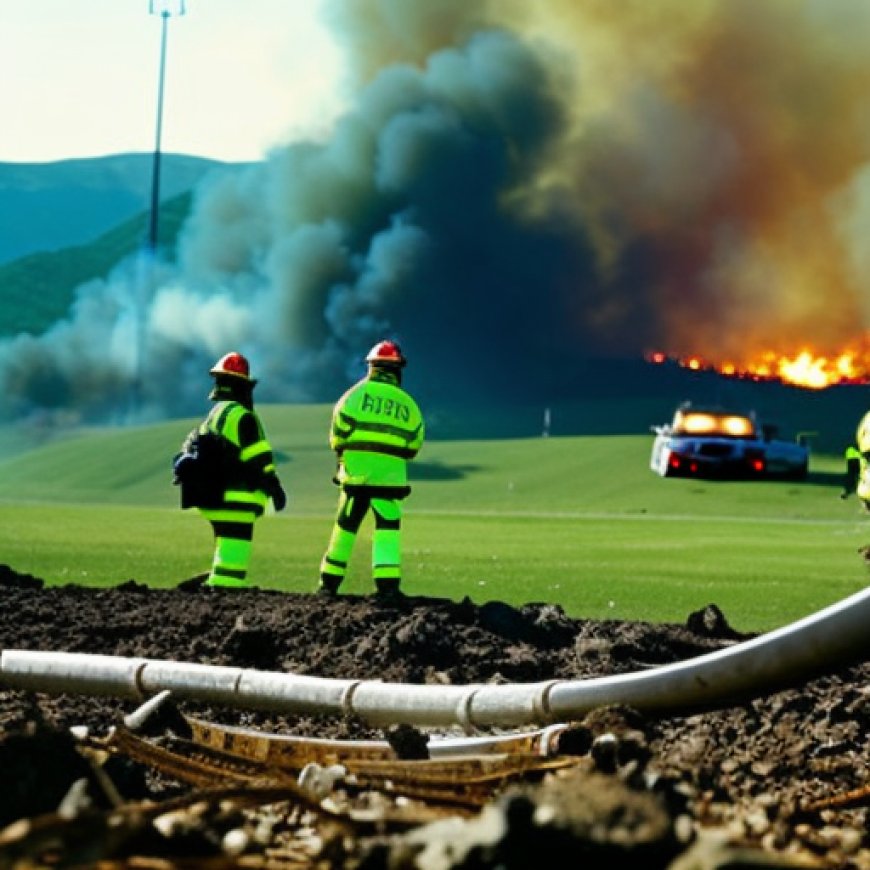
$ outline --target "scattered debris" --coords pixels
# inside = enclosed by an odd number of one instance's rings
[[[436,868],[621,865],[677,870],[723,867],[834,867],[850,870],[870,869],[867,751],[870,746],[870,666],[866,662],[743,704],[684,717],[653,719],[628,708],[602,708],[560,730],[536,756],[520,740],[507,753],[463,760],[430,756],[429,741],[434,735],[403,724],[380,730],[358,719],[243,712],[175,701],[167,692],[136,706],[113,698],[38,695],[0,690],[0,865],[51,863],[59,854],[83,864],[145,856],[154,860],[215,860],[252,867]],[[570,619],[555,605],[457,602],[408,596],[399,608],[385,608],[367,597],[341,596],[333,600],[261,590],[238,596],[155,589],[131,579],[112,589],[53,587],[0,565],[0,649],[47,649],[258,667],[318,676],[448,685],[586,678],[636,671],[706,653],[745,639],[713,603],[692,614],[683,625]],[[346,740],[357,748],[344,758],[323,743]]]

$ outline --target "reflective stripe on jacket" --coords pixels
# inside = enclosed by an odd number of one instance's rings
[[[263,426],[256,413],[238,402],[224,400],[214,406],[200,428],[204,431],[209,430],[221,436],[237,450],[238,470],[227,481],[224,496],[225,507],[252,510],[259,515],[264,511],[268,496],[265,490],[266,477],[276,473],[272,449],[265,435]]]
[[[416,456],[423,443],[425,431],[422,415],[415,401],[391,379],[374,374],[349,389],[337,403],[333,412],[330,435],[330,447],[338,453],[341,461],[337,480],[343,484],[398,487],[407,485],[407,461]]]

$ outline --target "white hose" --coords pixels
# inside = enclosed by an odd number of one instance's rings
[[[66,692],[143,699],[167,689],[176,697],[234,707],[292,713],[354,714],[374,724],[408,724],[420,726],[461,726],[469,733],[475,726],[520,726],[577,720],[594,708],[622,703],[643,711],[685,712],[724,705],[784,687],[866,656],[870,649],[870,589],[865,589],[823,610],[783,628],[715,652],[646,671],[584,680],[553,680],[541,683],[455,686],[395,684],[369,680],[331,679],[239,668],[72,653],[4,649],[0,655],[0,686],[49,693]]]

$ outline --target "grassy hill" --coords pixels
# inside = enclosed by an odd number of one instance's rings
[[[142,249],[148,238],[152,154],[130,154],[43,164],[0,164],[0,338],[27,332],[38,335],[67,313],[77,287],[91,280],[106,277],[121,261]],[[174,255],[177,233],[189,213],[192,189],[210,172],[226,164],[203,158],[169,154],[161,157],[161,201],[158,226],[158,246],[170,257]]]
[[[148,209],[150,204],[153,156],[150,152],[39,163],[0,163],[0,264],[37,252],[54,251],[87,243],[121,223]],[[161,158],[161,199],[170,199],[193,188],[207,173],[224,164],[214,160],[186,155],[164,154]]]
[[[55,322],[66,315],[73,300],[76,288],[93,279],[106,277],[118,263],[140,250],[147,236],[149,215],[143,212],[86,244],[49,253],[33,254],[0,266],[0,291],[3,301],[0,311],[0,337],[17,335],[21,331],[39,335]],[[161,204],[158,228],[158,246],[172,257],[178,232],[190,208],[190,193],[183,193]]]
[[[29,255],[0,266],[0,291],[3,301],[0,311],[0,337],[17,335],[22,332],[40,333],[67,314],[76,289],[87,281],[108,276],[118,263],[141,249],[147,236],[149,216],[144,212],[112,229],[87,244],[53,252]],[[164,202],[160,208],[158,230],[158,246],[173,256],[178,231],[189,211],[191,194],[187,192]]]
[[[591,436],[429,440],[417,461],[411,465],[412,480],[429,510],[565,512],[577,510],[629,514],[648,512],[673,515],[686,513],[686,492],[713,488],[735,512],[747,485],[728,482],[662,481],[648,469],[652,435]],[[0,498],[9,500],[142,505],[170,507],[177,503],[177,492],[170,484],[170,460],[197,419],[192,418],[143,427],[89,430],[18,454],[0,462]],[[331,405],[264,405],[259,408],[276,452],[280,473],[296,497],[295,510],[305,513],[331,512],[336,492],[329,484],[335,461],[325,442]],[[756,504],[768,504],[787,488],[792,495],[778,510],[788,516],[821,517],[830,516],[830,491],[840,485],[843,470],[841,457],[815,454],[807,484],[753,483],[749,489]],[[692,509],[704,513],[722,513],[724,503],[699,501]]]

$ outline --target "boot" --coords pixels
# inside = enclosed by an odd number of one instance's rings
[[[323,573],[320,576],[319,586],[317,590],[317,594],[329,597],[336,597],[338,594],[338,590],[342,580],[339,576]]]
[[[388,601],[397,601],[404,597],[400,589],[400,578],[377,578],[375,582],[376,586],[376,596],[379,600]]]
[[[202,589],[210,575],[210,572],[203,572],[181,581],[176,588],[185,591],[198,591]]]

